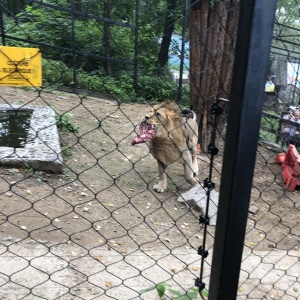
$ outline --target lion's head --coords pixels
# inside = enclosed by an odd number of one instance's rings
[[[153,106],[153,107],[147,115],[146,113],[145,119],[140,125],[137,137],[134,138],[131,143],[133,145],[145,142],[159,143],[159,142],[171,140],[176,139],[180,136],[182,136],[182,120],[181,116],[180,111],[173,102],[169,101]]]

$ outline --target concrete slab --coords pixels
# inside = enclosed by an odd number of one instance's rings
[[[121,300],[136,299],[158,300],[157,292],[153,290],[142,293],[143,290],[148,289],[161,282],[165,282],[169,287],[177,291],[182,291],[193,287],[195,278],[199,276],[200,258],[195,249],[182,247],[171,250],[163,249],[130,249],[124,254],[104,245],[88,251],[75,243],[66,243],[49,246],[46,241],[36,241],[28,238],[25,240],[15,241],[13,245],[8,246],[0,245],[0,259],[1,269],[0,282],[1,286],[0,297],[3,300],[19,299],[28,295],[29,299],[59,299],[63,300],[72,299],[116,299]],[[248,299],[299,299],[300,284],[299,279],[300,272],[299,251],[260,251],[244,252],[237,300]],[[203,282],[209,287],[211,258],[211,252],[205,263]],[[168,290],[165,295],[171,299],[172,294]]]
[[[62,172],[63,166],[63,158],[62,160],[60,145],[54,110],[49,107],[45,107],[25,105],[12,105],[0,104],[0,111],[8,111],[23,110],[32,111],[32,115],[30,123],[30,127],[28,133],[24,148],[0,147],[0,166],[19,167],[24,167],[24,161],[31,168],[38,170],[43,170],[58,173]]]
[[[189,190],[188,191],[181,194],[177,199],[178,202],[184,203],[199,212],[203,215],[205,215],[206,211],[207,203],[207,188],[206,188],[201,184],[200,184],[193,187]],[[208,212],[208,216],[210,217],[210,225],[215,226],[216,224],[217,212],[218,208],[219,194],[217,191],[214,190],[210,191],[210,192]]]

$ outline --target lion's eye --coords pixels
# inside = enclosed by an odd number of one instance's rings
[[[158,112],[156,112],[156,116],[160,116],[160,113]]]

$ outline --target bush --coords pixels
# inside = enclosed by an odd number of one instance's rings
[[[71,85],[73,81],[73,77],[72,70],[67,67],[63,62],[59,61],[43,59],[42,63],[43,85],[53,84],[58,85]]]
[[[139,75],[137,94],[142,98],[153,101],[162,101],[166,99],[175,99],[177,91],[177,86],[175,82],[169,80],[169,79],[158,76],[141,75],[140,77]]]
[[[106,76],[100,71],[98,72],[88,73],[81,69],[77,71],[76,78],[76,88],[87,90],[96,91],[101,93],[112,94],[118,100],[122,102],[131,102],[149,100],[154,102],[158,101],[162,101],[166,99],[175,99],[177,91],[177,86],[175,82],[169,80],[165,74],[164,78],[160,76],[140,75],[138,77],[137,87],[136,88],[132,73],[122,72],[113,77],[111,76]],[[63,62],[47,59],[43,59],[43,85],[62,85],[72,87],[74,87],[73,71],[66,66]],[[188,94],[188,88],[184,88],[183,98],[183,102],[185,102]]]

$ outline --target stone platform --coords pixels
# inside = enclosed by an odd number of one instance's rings
[[[21,111],[32,111],[30,126],[24,147],[25,148],[0,147],[0,166],[17,167],[29,167],[38,170],[51,171],[49,172],[60,173],[63,169],[63,160],[61,155],[61,151],[58,132],[56,124],[55,111],[49,107],[22,105],[24,106],[14,105],[0,104],[0,112],[20,110]]]

